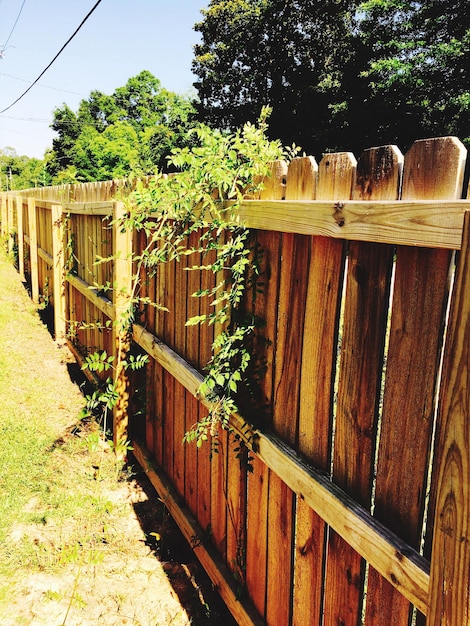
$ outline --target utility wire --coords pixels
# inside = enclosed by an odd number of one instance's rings
[[[0,112],[1,115],[6,112],[22,99],[42,77],[57,59],[66,47],[72,40],[76,35],[85,23],[101,2],[103,0],[98,0],[93,7],[85,17],[75,31],[69,38],[52,60],[36,79],[32,83],[16,100],[7,107]]]
[[[85,94],[68,90],[63,89],[55,87],[41,83],[39,86],[44,88],[71,94],[85,97]],[[24,79],[20,77],[9,74],[7,74],[0,72],[0,76],[5,76],[5,77],[13,79],[30,84],[33,82],[30,80]]]
[[[24,6],[27,0],[23,0],[21,7],[8,37],[5,44],[2,45],[2,51],[6,50],[7,47],[10,39],[14,31],[22,12]]]

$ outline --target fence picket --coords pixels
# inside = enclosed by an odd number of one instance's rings
[[[20,278],[23,282],[25,280],[24,249],[24,237],[23,200],[22,196],[17,196],[16,199],[17,223],[17,235],[18,257],[18,269]]]
[[[393,247],[372,243],[350,242],[348,248],[348,259],[341,343],[333,461],[333,480],[366,509],[370,509],[378,410],[393,252]],[[328,623],[354,624],[359,622],[362,611],[365,562],[345,541],[330,530],[327,560],[326,601]],[[391,146],[369,150],[362,154],[357,165],[357,182],[353,191],[353,199],[385,199],[391,186],[392,199],[396,199],[399,187],[400,174],[399,170],[400,158]]]
[[[435,494],[433,498],[437,510],[433,517],[439,521],[434,528],[430,589],[430,607],[428,621],[429,626],[445,625],[450,626],[467,624],[470,608],[468,591],[469,587],[470,553],[468,547],[470,539],[469,517],[470,497],[469,489],[470,481],[469,451],[470,445],[468,424],[469,408],[469,395],[470,295],[470,213],[467,211],[464,225],[463,244],[456,277],[456,298],[451,309],[448,334],[449,346],[444,364],[443,379],[441,390],[441,406],[436,448],[437,456],[434,486]]]
[[[270,596],[278,604],[276,582],[271,578],[271,591],[268,597],[268,583],[267,573],[271,562],[277,570],[279,559],[275,544],[268,545],[269,518],[274,508],[274,504],[271,492],[271,473],[265,465],[254,459],[252,463],[252,471],[248,478],[247,527],[246,562],[246,581],[250,596],[261,615],[268,621],[274,617],[266,614]],[[274,313],[277,309],[278,297],[278,278],[280,270],[280,257],[279,253],[280,235],[276,233],[269,233],[258,231],[256,235],[256,245],[262,253],[262,273],[259,281],[261,292],[256,294],[256,298],[251,304],[252,312],[266,323],[265,329],[257,331],[264,336],[260,338],[259,352],[266,357],[266,369],[260,390],[262,397],[260,404],[268,406],[272,403],[273,390],[274,345],[267,349],[263,342],[264,338],[271,341],[276,332],[276,321]],[[261,198],[283,199],[285,192],[285,179],[288,169],[284,162],[274,164],[271,178],[267,180],[261,194]],[[270,415],[266,415],[265,421],[270,422]]]
[[[344,259],[343,242],[319,237],[312,237],[310,241],[310,261],[307,273],[307,289],[305,309],[302,368],[300,375],[300,396],[298,450],[321,470],[328,471],[330,460],[332,404],[339,306]],[[320,624],[323,610],[323,584],[327,528],[324,521],[298,497],[296,517],[295,572],[295,587],[293,609],[293,623],[300,625],[305,623]],[[318,199],[334,199],[338,197],[349,196],[355,173],[355,160],[349,155],[338,154],[327,156],[320,162],[316,195]],[[337,167],[343,173],[339,180],[334,174]]]
[[[36,204],[34,198],[28,198],[28,211],[29,237],[30,243],[29,247],[30,265],[32,299],[35,303],[39,302],[39,288],[38,265],[38,246],[37,231]]]

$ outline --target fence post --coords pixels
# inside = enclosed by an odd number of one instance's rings
[[[8,252],[10,256],[13,252],[14,244],[14,238],[13,234],[14,228],[14,218],[13,207],[14,199],[12,195],[7,198],[7,221],[8,227],[7,225],[8,243]]]
[[[470,410],[470,212],[465,212],[463,240],[454,289],[454,298],[450,315],[446,352],[441,390],[441,406],[436,445],[437,481],[436,509],[431,561],[428,624],[432,626],[467,626],[470,613],[470,497],[470,431],[468,422]]]
[[[65,337],[66,331],[65,289],[64,272],[64,234],[63,209],[61,205],[52,205],[51,209],[52,227],[53,274],[53,291],[54,313],[54,329],[56,341]]]
[[[36,208],[35,198],[28,198],[28,217],[29,229],[30,261],[31,283],[32,300],[37,304],[39,301],[39,288],[38,265],[38,254],[37,231]]]
[[[0,233],[2,236],[5,235],[7,228],[7,196],[3,193],[1,199],[0,227]]]
[[[128,327],[126,316],[128,309],[132,283],[132,233],[127,230],[123,231],[118,222],[123,216],[125,212],[125,206],[123,202],[114,202],[113,211],[113,253],[114,265],[113,288],[113,302],[115,317],[113,328],[113,346],[115,350],[115,361],[116,367],[115,376],[117,399],[113,416],[113,438],[116,454],[120,455],[122,444],[127,441],[128,436],[129,379],[126,371],[121,362],[127,357],[131,342],[131,333]]]
[[[18,257],[18,269],[21,280],[24,281],[24,239],[23,216],[23,200],[22,196],[17,195],[16,198],[17,222],[17,235]]]

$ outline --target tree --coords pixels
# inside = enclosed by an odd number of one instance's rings
[[[202,35],[202,42],[196,46],[193,67],[197,80],[199,118],[212,126],[233,129],[245,121],[254,119],[264,104],[273,108],[269,134],[287,143],[296,142],[306,150],[318,155],[327,150],[348,149],[358,153],[366,147],[396,142],[405,150],[414,139],[429,136],[456,134],[463,139],[470,136],[470,94],[469,87],[470,57],[470,3],[466,0],[291,0],[211,0],[201,22],[194,26]]]
[[[54,119],[50,127],[58,133],[58,137],[53,139],[52,146],[52,150],[47,156],[47,171],[52,176],[56,176],[60,170],[64,169],[71,164],[73,147],[80,133],[80,123],[75,113],[65,104],[61,108],[57,108],[54,112]]]
[[[194,26],[202,35],[202,43],[195,46],[194,72],[198,78],[195,84],[199,97],[198,111],[200,119],[214,126],[233,129],[248,120],[254,122],[264,104],[271,107],[270,134],[285,143],[295,142],[310,150],[322,149],[328,145],[335,147],[343,142],[341,113],[345,96],[342,92],[343,70],[354,52],[352,20],[355,4],[354,0],[291,0],[212,0],[203,12],[204,20]]]
[[[73,150],[73,164],[82,179],[89,181],[95,181],[126,177],[132,172],[139,173],[138,156],[138,135],[134,128],[127,122],[120,121],[110,125],[101,133],[92,127],[85,127],[79,136]]]
[[[171,93],[162,87],[160,81],[147,71],[143,71],[109,96],[96,90],[80,103],[76,114],[65,104],[54,111],[53,129],[59,134],[53,141],[53,149],[48,158],[47,165],[49,173],[54,176],[56,182],[65,180],[84,181],[101,180],[132,175],[150,174],[166,168],[167,158],[173,148],[187,145],[187,134],[194,112],[190,98]]]
[[[50,184],[50,178],[47,174],[45,168],[45,162],[42,160],[25,156],[19,156],[13,148],[8,147],[0,151],[0,190],[16,190],[44,186]]]
[[[366,79],[369,88],[368,119],[374,120],[374,126],[390,140],[407,145],[410,140],[428,136],[454,134],[469,140],[470,130],[470,4],[465,0],[428,0],[410,2],[403,0],[369,0],[362,5],[359,20],[362,44],[370,52],[362,71],[362,77]]]

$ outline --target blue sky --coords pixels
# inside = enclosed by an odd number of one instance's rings
[[[54,108],[65,103],[75,111],[80,101],[96,89],[109,94],[144,69],[156,76],[165,88],[180,93],[190,93],[194,79],[191,70],[194,44],[198,42],[199,36],[193,29],[194,24],[202,19],[200,10],[208,6],[208,0],[103,0],[52,66],[26,96],[13,107],[0,116],[0,149],[11,146],[20,155],[42,158],[46,149],[51,146],[54,133],[49,127]],[[0,0],[0,51],[5,44],[23,4],[22,11],[0,62],[0,111],[7,107],[28,88],[50,62],[95,4],[97,0],[24,0]]]

